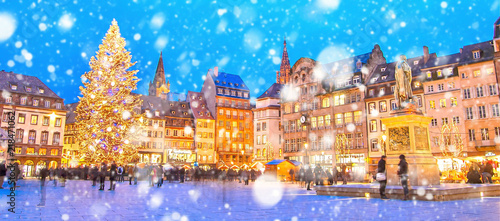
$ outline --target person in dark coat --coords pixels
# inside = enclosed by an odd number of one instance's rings
[[[399,157],[400,161],[398,165],[398,170],[397,175],[400,176],[401,184],[403,188],[404,192],[404,199],[402,200],[409,200],[408,180],[408,164],[405,159],[405,155],[401,154]]]
[[[343,185],[347,184],[347,166],[344,164],[342,164],[341,167],[341,174],[343,182]]]
[[[467,174],[467,183],[474,184],[480,184],[482,183],[481,178],[481,173],[480,175],[479,171],[475,170],[473,166],[471,166]]]
[[[326,171],[326,176],[328,179],[328,184],[331,185],[333,184],[333,177],[331,173],[327,168]]]
[[[3,187],[4,179],[7,173],[7,168],[5,162],[6,161],[2,161],[0,164],[0,189],[4,189]]]
[[[134,167],[133,172],[134,181],[134,185],[137,185],[137,181],[139,176],[140,176],[139,171],[139,166],[138,168],[137,163]]]
[[[377,173],[382,173],[386,175],[386,157],[384,154],[379,161],[378,164],[378,168]],[[388,198],[385,193],[386,186],[387,182],[387,179],[383,180],[379,180],[378,182],[380,183],[379,192],[382,200],[383,199],[388,199]]]
[[[129,166],[127,170],[129,181],[129,185],[132,185],[132,179],[133,179],[135,174],[134,173],[134,167],[130,166]]]
[[[322,184],[322,171],[323,173],[322,169],[319,164],[316,164],[316,167],[314,169],[315,181],[316,185],[318,185]]]
[[[257,175],[255,170],[252,169],[250,172],[251,181],[254,182],[255,182],[256,178]]]
[[[86,180],[88,179],[89,169],[90,168],[86,165],[84,165],[83,170],[83,179]]]
[[[333,184],[336,185],[337,185],[337,183],[339,172],[336,165],[334,165],[332,169]]]
[[[91,175],[93,183],[92,186],[96,186],[96,182],[98,178],[99,174],[99,164],[96,164],[91,170]]]
[[[110,189],[108,189],[109,191],[114,190],[115,190],[115,186],[114,182],[117,175],[117,166],[115,162],[116,161],[112,161],[112,163],[110,167]]]
[[[180,176],[180,183],[184,183],[185,173],[186,172],[184,168],[185,167],[181,167],[179,172]]]
[[[60,167],[58,167],[54,169],[53,173],[54,177],[53,178],[55,188],[57,185],[57,181],[60,177]]]
[[[293,185],[294,182],[295,176],[295,172],[292,167],[289,171],[290,179]]]
[[[68,176],[68,172],[65,166],[64,166],[60,169],[59,174],[61,181],[61,187],[65,187],[66,180]]]
[[[299,168],[299,187],[305,187],[305,172],[304,167],[301,166],[300,170]]]
[[[493,171],[493,167],[491,163],[492,162],[487,162],[484,167],[483,174],[482,172],[483,178],[483,182],[486,183],[493,183],[492,180]]]
[[[312,184],[310,183],[314,181],[314,176],[313,171],[309,165],[307,165],[306,168],[307,168],[305,172],[305,178],[307,190],[311,190],[310,185]]]
[[[40,203],[36,206],[39,207],[43,207],[45,206],[46,196],[46,186],[45,188],[46,177],[49,176],[49,171],[44,165],[40,172],[40,192],[41,196]]]
[[[99,173],[100,189],[98,190],[104,190],[105,186],[105,179],[107,171],[107,166],[105,162],[102,162],[100,167],[99,169]]]

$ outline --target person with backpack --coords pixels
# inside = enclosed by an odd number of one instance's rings
[[[122,166],[120,165],[122,164],[120,164],[117,169],[118,178],[118,182],[123,182],[124,180],[123,173],[124,171]]]

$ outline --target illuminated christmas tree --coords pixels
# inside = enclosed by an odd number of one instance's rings
[[[91,70],[82,76],[83,85],[80,89],[82,96],[76,109],[77,131],[76,138],[80,148],[80,156],[87,162],[93,163],[114,160],[121,163],[134,162],[138,157],[136,143],[131,141],[137,141],[141,135],[143,126],[143,116],[134,112],[134,107],[140,107],[142,101],[132,94],[139,80],[136,75],[137,70],[127,70],[135,64],[131,62],[131,54],[125,49],[126,41],[120,34],[117,23],[114,19],[96,54],[90,61]]]

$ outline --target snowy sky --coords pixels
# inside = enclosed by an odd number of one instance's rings
[[[275,80],[276,72],[279,68],[284,38],[286,34],[291,65],[301,57],[308,57],[324,62],[331,62],[348,56],[370,52],[374,44],[379,44],[388,62],[393,61],[398,54],[405,53],[408,57],[422,55],[422,46],[427,45],[431,52],[443,55],[459,52],[461,46],[489,40],[493,37],[493,24],[500,14],[499,1],[469,0],[463,1],[405,0],[401,1],[331,0],[288,1],[276,0],[236,0],[210,1],[206,0],[162,1],[156,0],[110,1],[106,4],[102,1],[66,0],[44,1],[20,1],[0,0],[0,69],[17,73],[37,76],[68,103],[77,101],[82,74],[90,69],[88,64],[114,18],[118,21],[122,35],[127,41],[127,48],[137,63],[133,68],[139,71],[138,93],[146,94],[149,81],[153,78],[160,52],[163,51],[165,70],[174,92],[200,91],[208,69],[217,66],[225,72],[239,74],[251,90],[251,97],[260,96]]]

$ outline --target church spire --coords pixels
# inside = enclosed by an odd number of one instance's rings
[[[277,83],[281,84],[285,84],[288,83],[289,79],[290,69],[291,69],[288,55],[286,45],[286,37],[284,37],[284,45],[283,50],[282,57],[279,74],[279,78],[277,75]]]
[[[166,82],[164,67],[162,55],[160,52],[160,56],[153,81],[149,83],[149,95],[152,96],[156,96],[160,97],[162,93],[168,93],[169,91],[169,87],[167,87]]]

